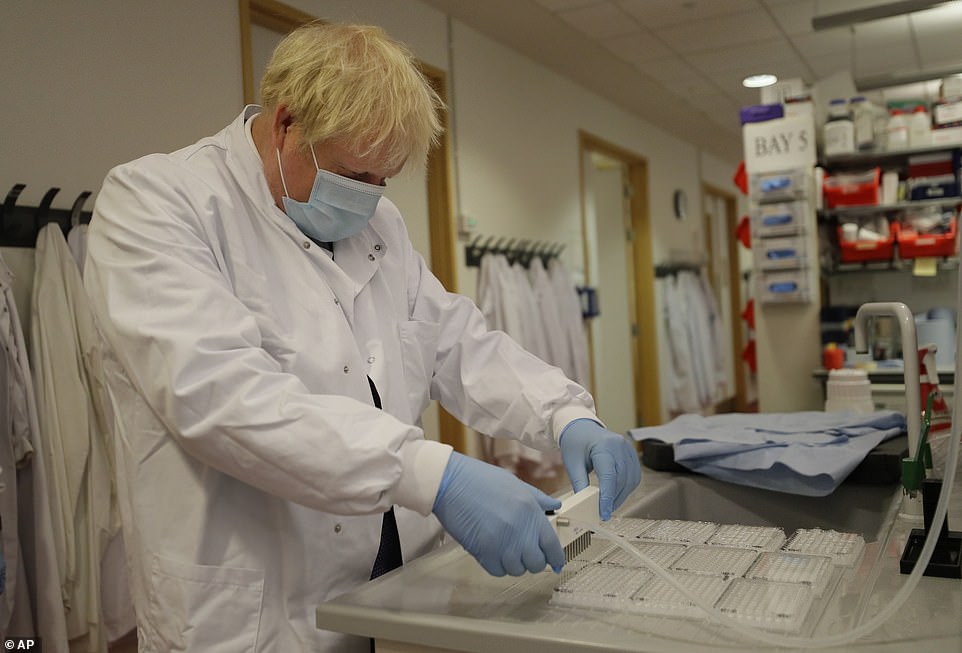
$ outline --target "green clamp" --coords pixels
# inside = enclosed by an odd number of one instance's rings
[[[912,497],[920,490],[926,477],[925,468],[932,469],[932,456],[928,438],[935,392],[928,394],[925,410],[922,417],[922,424],[917,449],[914,457],[901,459],[902,478],[901,480],[904,491]]]

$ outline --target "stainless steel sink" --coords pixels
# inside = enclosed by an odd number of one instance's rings
[[[779,526],[789,535],[798,528],[819,528],[859,534],[868,542],[876,541],[886,534],[899,504],[901,493],[899,486],[844,484],[827,497],[806,497],[730,484],[699,475],[658,472],[646,469],[642,485],[618,512],[619,516],[658,519],[673,519],[759,526]]]

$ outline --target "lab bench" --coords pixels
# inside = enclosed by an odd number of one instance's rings
[[[698,653],[730,649],[745,653],[786,650],[752,641],[726,627],[701,619],[685,619],[556,606],[549,603],[560,577],[549,572],[516,578],[489,576],[466,552],[453,542],[370,583],[317,607],[317,627],[376,638],[378,653],[422,651],[572,652],[623,651]],[[863,534],[866,546],[860,563],[834,585],[802,634],[818,636],[843,632],[868,619],[887,605],[909,576],[899,573],[899,561],[909,532],[922,524],[899,514],[901,490],[898,486],[844,484],[828,497],[801,497],[728,484],[692,474],[679,474],[645,469],[640,487],[615,515],[664,519],[710,520],[720,523],[779,525],[788,532],[794,528],[822,528]],[[929,651],[962,651],[962,580],[923,577],[914,593],[890,621],[857,642],[822,650],[885,653]],[[962,484],[955,484],[949,506],[949,526],[962,531]]]

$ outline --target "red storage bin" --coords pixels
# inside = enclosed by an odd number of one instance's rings
[[[880,201],[880,184],[881,172],[879,166],[872,169],[857,173],[842,173],[826,177],[823,182],[823,193],[826,207],[831,208],[846,206],[878,205]]]
[[[889,227],[889,237],[881,240],[863,240],[847,241],[843,239],[842,228],[838,227],[838,233],[840,249],[840,262],[845,263],[876,261],[888,261],[893,259],[898,230],[898,223],[892,222]]]
[[[900,257],[904,259],[923,257],[943,257],[952,256],[956,253],[957,237],[957,218],[953,217],[950,222],[949,231],[943,234],[920,234],[908,227],[902,226],[898,231],[897,239]]]

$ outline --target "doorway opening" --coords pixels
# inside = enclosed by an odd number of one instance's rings
[[[591,368],[591,390],[595,398],[599,416],[611,430],[623,433],[632,428],[659,424],[662,420],[659,382],[653,263],[647,181],[647,161],[642,157],[582,131],[579,143],[583,234],[586,286],[597,288],[600,315],[587,323]]]
[[[703,230],[706,236],[707,254],[706,269],[707,279],[713,291],[720,310],[730,354],[725,357],[727,369],[728,387],[734,389],[734,394],[715,406],[714,412],[752,412],[757,409],[757,395],[754,376],[743,358],[743,354],[749,346],[753,324],[745,309],[751,297],[750,284],[752,259],[750,253],[740,242],[737,236],[738,225],[736,196],[709,184],[703,184],[704,221]]]

